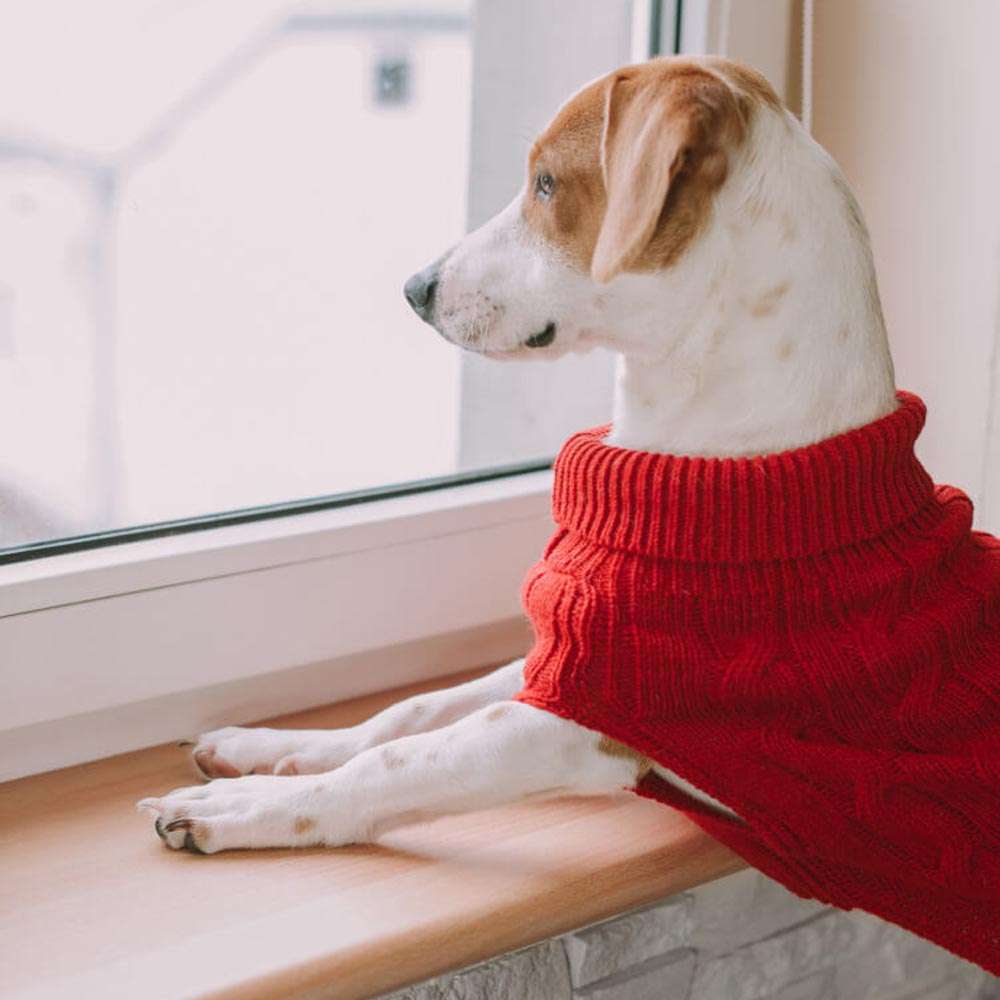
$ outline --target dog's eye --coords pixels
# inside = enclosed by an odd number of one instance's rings
[[[537,175],[535,179],[535,190],[536,194],[539,198],[546,199],[552,195],[556,186],[555,178],[549,173],[542,172]]]

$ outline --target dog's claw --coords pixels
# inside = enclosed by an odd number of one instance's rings
[[[161,840],[166,841],[166,835],[162,826],[161,820],[158,816],[154,823],[154,827],[155,831]]]
[[[182,739],[177,742],[176,745],[179,749],[180,748],[188,747],[196,745],[196,741],[191,739]]]

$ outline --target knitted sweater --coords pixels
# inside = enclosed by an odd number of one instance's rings
[[[649,772],[637,791],[682,810],[710,834],[799,895],[878,914],[1000,974],[1000,540],[971,530],[972,504],[962,491],[933,484],[912,450],[926,413],[918,397],[900,392],[898,409],[876,422],[805,448],[751,459],[705,459],[636,452],[604,445],[605,428],[576,434],[556,459],[553,508],[557,531],[524,584],[523,599],[536,634],[518,700],[558,714],[629,745],[729,807],[740,819],[730,818]]]

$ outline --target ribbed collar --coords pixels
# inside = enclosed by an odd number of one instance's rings
[[[926,407],[916,395],[899,391],[897,409],[877,421],[810,446],[761,457],[724,459],[664,455],[612,447],[603,443],[608,427],[581,432],[569,439],[556,459],[552,510],[557,523],[602,546],[663,557],[694,561],[731,562],[783,559],[819,553],[878,536],[911,517],[932,496],[933,484],[914,454],[914,443],[924,424]]]

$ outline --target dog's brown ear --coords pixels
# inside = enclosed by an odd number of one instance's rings
[[[724,141],[728,117],[742,121],[734,96],[725,83],[698,69],[687,72],[654,72],[643,67],[638,73],[611,77],[606,94],[601,159],[606,197],[605,213],[591,263],[591,277],[602,284],[633,266],[653,239],[673,186],[700,169],[716,153],[712,170],[714,187],[720,185],[719,162],[725,175],[725,158],[718,146]],[[689,207],[681,224],[687,229],[698,224]]]

